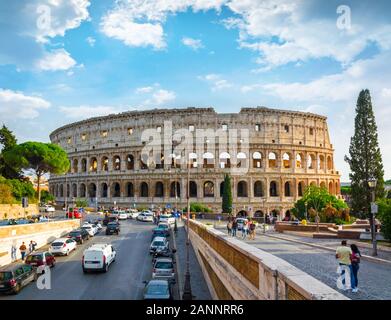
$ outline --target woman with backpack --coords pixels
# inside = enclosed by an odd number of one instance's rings
[[[352,277],[351,281],[352,293],[357,293],[358,291],[358,273],[361,255],[360,251],[357,246],[358,245],[352,244],[350,245],[352,253],[351,256]]]
[[[251,221],[249,226],[250,234],[250,240],[255,240],[255,230],[256,226],[254,221]]]

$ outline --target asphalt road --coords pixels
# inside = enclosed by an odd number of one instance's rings
[[[154,227],[153,223],[145,222],[140,222],[133,220],[121,221],[121,231],[119,236],[113,235],[107,237],[104,233],[105,228],[98,234],[81,245],[67,257],[56,257],[57,264],[51,271],[51,289],[39,289],[34,281],[20,291],[19,295],[7,296],[0,296],[0,300],[10,299],[15,300],[25,299],[32,300],[48,300],[55,299],[78,300],[88,300],[101,299],[108,300],[112,299],[131,300],[137,300],[142,299],[144,286],[143,281],[151,279],[152,259],[149,253],[149,247],[151,239],[151,231]],[[93,243],[111,243],[117,251],[116,261],[111,265],[107,273],[83,273],[81,263],[83,251]],[[177,287],[173,289],[177,298]]]

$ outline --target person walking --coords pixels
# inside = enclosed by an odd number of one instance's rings
[[[31,240],[29,244],[29,253],[33,253],[31,252],[35,251],[37,244],[35,241]]]
[[[227,228],[228,234],[230,237],[232,234],[232,222],[230,218],[227,224]]]
[[[244,220],[242,228],[242,239],[245,240],[247,236],[248,232],[248,227],[249,221],[245,220]]]
[[[11,258],[12,262],[13,262],[17,260],[17,248],[15,244],[16,243],[13,243],[11,249]]]
[[[236,218],[235,218],[232,223],[232,237],[236,237],[238,225]]]
[[[336,258],[338,261],[339,265],[341,268],[341,276],[343,276],[342,282],[343,288],[342,286],[342,290],[347,290],[351,289],[352,283],[352,269],[351,260],[352,252],[351,248],[347,246],[347,242],[346,240],[342,240],[341,242],[341,246],[337,247],[336,252]],[[345,273],[347,269],[349,272],[350,283],[346,286],[346,278]]]
[[[255,240],[255,230],[256,226],[254,221],[252,220],[250,223],[249,227],[250,233],[250,240]]]
[[[24,260],[27,250],[27,248],[24,242],[23,242],[21,246],[20,245],[19,249],[21,253],[21,257],[23,261]]]
[[[356,244],[351,244],[350,248],[351,248],[352,253],[351,257],[352,277],[352,281],[351,279],[352,285],[352,291],[353,293],[357,293],[358,291],[358,273],[361,256],[360,250],[358,248]]]

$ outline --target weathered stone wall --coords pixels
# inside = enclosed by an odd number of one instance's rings
[[[281,259],[236,239],[231,238],[219,231],[190,219],[190,238],[209,288],[214,299],[255,300],[346,300],[346,297],[312,277]]]
[[[3,219],[9,219],[24,218],[25,216],[37,214],[39,213],[39,208],[37,204],[31,204],[27,207],[29,208],[24,208],[20,205],[14,204],[0,204],[0,220]]]
[[[0,228],[0,266],[11,263],[11,248],[13,244],[16,246],[18,259],[21,257],[19,248],[23,241],[28,247],[28,243],[32,240],[36,241],[38,248],[45,245],[62,236],[74,229],[80,227],[80,220],[65,220],[63,221],[57,221],[24,225],[2,226]]]

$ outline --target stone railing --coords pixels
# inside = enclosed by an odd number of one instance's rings
[[[209,288],[213,299],[236,300],[346,300],[345,296],[283,260],[259,249],[236,239],[230,238],[223,233],[211,227],[207,227],[198,221],[190,220],[190,238]]]

